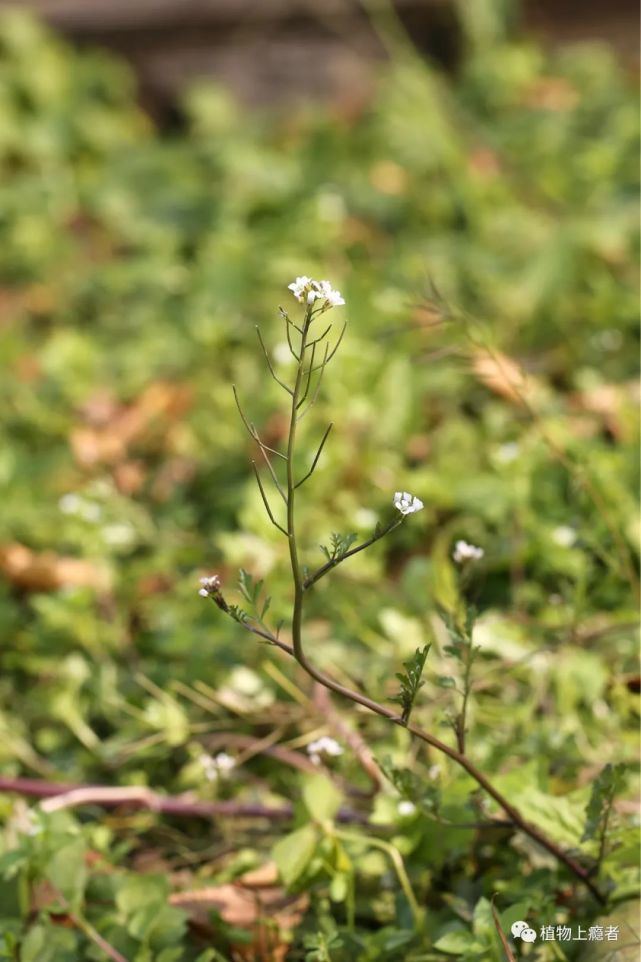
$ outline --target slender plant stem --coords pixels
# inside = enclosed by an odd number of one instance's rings
[[[85,918],[74,912],[68,912],[68,917],[75,926],[83,932],[85,936],[97,946],[103,953],[108,958],[115,962],[128,962],[127,958],[112,946]]]
[[[424,922],[424,913],[419,905],[407,874],[402,856],[396,847],[389,843],[379,839],[358,835],[342,830],[337,830],[334,834],[340,839],[361,845],[374,847],[386,853],[393,865],[401,887],[409,904],[418,929],[422,929]]]
[[[404,723],[396,713],[360,692],[349,689],[319,669],[307,658],[302,639],[302,623],[305,590],[337,564],[339,559],[328,563],[304,581],[299,563],[295,522],[295,496],[294,459],[298,414],[298,404],[303,378],[303,361],[312,314],[311,306],[308,306],[302,328],[299,363],[291,400],[291,413],[287,449],[287,533],[294,590],[292,620],[293,655],[304,670],[315,680],[337,694],[404,728],[413,736],[447,756],[468,773],[473,779],[505,812],[513,824],[550,853],[587,887],[593,896],[602,904],[605,898],[591,880],[588,871],[536,826],[528,822],[509,801],[470,760],[465,754],[411,723]],[[361,550],[378,537],[375,537],[344,555],[349,556]],[[400,523],[401,518],[384,532],[390,531]]]
[[[472,645],[472,638],[467,639],[464,677],[463,696],[461,710],[456,720],[455,730],[457,739],[458,750],[462,755],[465,754],[466,744],[466,735],[467,713],[468,704],[471,686],[471,671],[474,658],[474,651]]]
[[[308,589],[327,573],[348,558],[358,553],[373,544],[378,540],[392,531],[403,523],[404,517],[397,518],[387,527],[379,531],[366,541],[336,558],[331,559],[304,580],[303,585],[304,590]]]

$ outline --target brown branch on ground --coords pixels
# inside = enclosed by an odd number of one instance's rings
[[[43,799],[40,806],[43,811],[51,812],[64,808],[92,805],[108,808],[130,805],[164,814],[184,817],[253,819],[260,818],[283,820],[292,819],[293,806],[287,803],[280,807],[230,801],[208,801],[195,799],[188,796],[165,796],[146,788],[139,788],[57,783],[37,779],[0,777],[0,792],[13,792],[21,795]],[[367,823],[367,816],[350,809],[340,809],[336,820],[346,823]]]

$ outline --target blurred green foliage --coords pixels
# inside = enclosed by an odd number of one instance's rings
[[[590,783],[606,763],[636,759],[637,404],[638,104],[628,77],[605,46],[572,47],[553,53],[506,35],[496,8],[461,4],[467,55],[453,80],[408,56],[386,67],[371,102],[249,113],[211,85],[187,93],[180,130],[159,132],[139,108],[129,71],[106,55],[72,51],[20,11],[0,17],[0,329],[2,368],[0,568],[0,759],[3,774],[136,786],[245,801],[298,800],[293,827],[168,819],[151,813],[39,815],[35,831],[12,796],[0,796],[4,822],[0,919],[4,958],[56,962],[104,958],[86,926],[93,926],[132,962],[226,958],[242,936],[218,917],[213,940],[188,927],[186,912],[167,903],[171,888],[226,882],[275,853],[286,881],[313,897],[289,958],[348,960],[502,959],[488,901],[495,892],[509,930],[511,908],[539,923],[592,918],[594,907],[569,893],[560,869],[516,836],[447,826],[489,817],[469,780],[443,761],[414,754],[402,733],[359,715],[358,725],[379,758],[419,779],[395,779],[417,812],[403,816],[391,782],[379,791],[363,845],[340,837],[333,822],[337,802],[280,760],[252,751],[231,777],[207,784],[198,758],[204,750],[244,751],[240,738],[275,737],[296,750],[321,733],[342,737],[311,700],[306,679],[197,597],[197,576],[217,570],[230,594],[239,565],[268,582],[274,620],[288,619],[286,547],[263,513],[230,383],[270,444],[282,441],[281,396],[260,360],[256,323],[286,377],[278,307],[297,273],[330,278],[347,298],[348,331],[300,442],[309,464],[328,419],[336,424],[301,506],[308,561],[315,566],[331,530],[368,533],[390,514],[395,489],[417,493],[427,507],[390,540],[350,560],[317,588],[308,635],[320,665],[383,699],[396,695],[394,673],[420,646],[432,644],[412,720],[438,731],[456,704],[454,691],[438,682],[456,672],[437,611],[457,597],[450,549],[458,536],[484,546],[485,558],[470,588],[479,612],[474,639],[479,646],[468,749],[524,813],[564,844],[597,859],[597,840],[585,832]],[[615,802],[599,872],[614,899],[635,891],[635,840]],[[381,838],[401,853],[425,918],[421,937]],[[527,372],[525,407],[501,364],[488,379],[486,358],[509,358]],[[348,750],[333,766],[345,782],[363,789],[368,781]],[[30,895],[46,881],[58,895],[36,909]],[[440,798],[438,814],[422,802],[430,782]],[[537,959],[559,958],[558,949],[539,945]],[[60,924],[74,910],[77,925]]]

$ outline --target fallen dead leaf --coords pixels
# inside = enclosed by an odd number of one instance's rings
[[[637,379],[619,384],[603,384],[589,390],[572,395],[571,402],[573,406],[596,415],[601,419],[611,434],[620,441],[625,442],[632,441],[637,430],[636,417],[641,396],[641,383]],[[632,413],[632,417],[626,417],[628,413]]]
[[[208,924],[208,913],[215,910],[228,925],[249,931],[252,935],[251,945],[239,944],[234,947],[239,959],[250,962],[285,962],[289,948],[289,933],[299,925],[308,906],[309,900],[307,895],[288,896],[277,883],[279,873],[274,863],[267,864],[239,878],[237,882],[212,886],[202,889],[173,893],[169,899],[170,904],[184,909],[199,927]]]
[[[19,588],[34,591],[50,591],[68,587],[88,587],[101,592],[108,591],[111,585],[109,570],[89,560],[62,556],[50,551],[36,552],[18,542],[0,546],[0,572],[13,584]]]
[[[124,459],[131,445],[151,435],[154,430],[162,429],[162,437],[166,439],[168,425],[180,418],[191,402],[192,393],[189,387],[163,382],[155,382],[147,387],[137,400],[129,406],[114,410],[112,415],[106,423],[76,428],[71,434],[71,447],[77,462],[85,467],[90,467],[100,463],[113,464]]]
[[[406,171],[399,165],[392,161],[380,161],[371,168],[369,174],[369,178],[372,185],[377,191],[383,194],[391,196],[396,196],[404,194],[407,190],[408,178]]]
[[[183,457],[170,457],[160,467],[151,486],[151,494],[154,499],[161,502],[168,501],[177,487],[191,481],[196,471],[196,464],[194,460]]]
[[[487,147],[478,147],[472,150],[468,158],[468,165],[471,172],[482,179],[490,179],[499,176],[502,172],[500,161],[496,153]]]
[[[146,473],[142,462],[138,460],[131,460],[115,465],[113,475],[116,486],[121,493],[130,496],[135,494],[141,489],[145,482],[146,478]]]
[[[526,91],[525,102],[528,107],[562,113],[575,109],[580,99],[578,90],[566,78],[550,76],[538,78]]]
[[[499,351],[493,351],[479,350],[473,355],[472,362],[473,371],[481,382],[494,393],[520,406],[527,405],[535,406],[548,393],[543,383],[534,377],[525,374],[523,368],[513,359]]]

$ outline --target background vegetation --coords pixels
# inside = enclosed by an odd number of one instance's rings
[[[275,620],[289,616],[286,546],[265,518],[230,386],[233,381],[267,440],[282,440],[281,396],[260,360],[255,324],[285,372],[278,308],[296,274],[327,277],[345,294],[348,330],[301,440],[309,458],[328,419],[336,425],[301,507],[310,565],[333,530],[367,534],[390,514],[393,491],[409,490],[426,508],[389,540],[352,559],[318,587],[305,634],[319,664],[384,700],[398,693],[394,674],[419,644],[433,642],[414,718],[446,739],[455,696],[445,630],[436,610],[453,605],[458,588],[450,553],[457,537],[482,545],[486,553],[470,588],[480,614],[469,751],[527,816],[587,861],[600,859],[599,881],[615,904],[637,892],[635,808],[639,680],[636,660],[638,109],[632,84],[608,49],[595,45],[548,52],[506,35],[501,18],[472,16],[461,15],[468,50],[455,79],[445,79],[398,44],[370,104],[249,114],[212,86],[189,91],[178,130],[160,132],[140,110],[128,70],[101,53],[73,52],[22,12],[3,13],[0,23],[0,324],[2,371],[0,570],[0,757],[3,777],[130,787],[279,810],[293,802],[292,818],[185,817],[123,805],[46,810],[14,793],[1,795],[0,953],[23,962],[78,962],[106,958],[101,938],[130,962],[228,959],[407,960],[504,958],[489,908],[493,894],[503,923],[592,925],[600,910],[554,862],[510,830],[468,828],[497,814],[462,773],[378,720],[327,701],[285,657],[253,640],[197,595],[198,576],[217,571],[231,597],[239,566],[268,579]],[[607,763],[620,763],[618,792],[601,852],[603,798],[586,811],[593,782]],[[517,950],[536,960],[580,958],[582,943],[539,943]],[[305,747],[326,734],[344,751],[315,770]],[[224,752],[237,763],[229,772],[212,772],[201,756]],[[398,864],[426,916],[419,932]],[[375,765],[413,773],[394,787]]]

